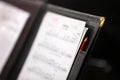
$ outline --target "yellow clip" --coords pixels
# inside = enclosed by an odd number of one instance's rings
[[[100,17],[100,22],[101,20],[100,25],[100,27],[102,27],[105,21],[105,17]]]

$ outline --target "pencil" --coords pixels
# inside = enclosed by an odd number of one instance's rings
[[[85,48],[86,44],[88,40],[88,37],[86,37],[82,43],[80,49],[82,52]]]

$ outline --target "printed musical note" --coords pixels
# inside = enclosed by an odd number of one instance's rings
[[[0,73],[1,73],[4,66],[7,61],[7,60],[9,57],[19,37],[22,31],[22,30],[24,27],[26,23],[26,22],[30,15],[29,13],[14,6],[10,4],[6,3],[2,1],[0,1]]]

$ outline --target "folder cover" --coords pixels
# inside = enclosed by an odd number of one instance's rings
[[[44,6],[44,16],[40,13],[36,16],[36,20],[33,26],[34,26],[30,32],[25,42],[25,46],[22,49],[20,54],[21,54],[14,65],[11,71],[11,74],[9,74],[8,79],[15,80],[28,80],[55,80],[78,80],[78,78],[81,74],[86,62],[88,57],[91,52],[96,40],[103,25],[105,20],[105,17],[93,15],[91,14],[80,12],[68,9],[58,6],[52,4],[48,4]]]

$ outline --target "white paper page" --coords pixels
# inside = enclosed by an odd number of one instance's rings
[[[84,36],[85,38],[86,33],[88,30],[87,26],[86,28],[85,26],[83,33],[82,34],[81,40],[80,38],[80,43],[79,44],[81,44],[81,41],[82,43]]]
[[[71,68],[73,62],[78,50],[78,46],[80,46],[79,42],[80,43],[81,43],[80,40],[82,38],[82,34],[84,30],[86,22],[84,21],[78,20],[61,15],[53,13],[54,12],[47,12],[44,17],[39,30],[36,37],[34,42],[32,46],[26,61],[18,77],[18,80],[66,80],[66,79]]]
[[[1,72],[7,60],[11,53],[11,52],[13,49],[15,45],[17,40],[19,37],[21,32],[24,27],[26,22],[30,15],[29,13],[18,8],[14,6],[9,4],[2,1],[0,1],[0,75],[1,73]]]

